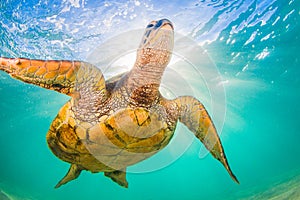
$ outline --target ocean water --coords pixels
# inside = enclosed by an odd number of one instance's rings
[[[127,179],[129,183],[129,189],[120,187],[102,174],[82,173],[79,178],[58,189],[53,188],[67,171],[70,165],[56,158],[47,147],[45,136],[53,119],[62,105],[68,100],[66,96],[15,80],[0,71],[0,199],[180,199],[300,199],[300,106],[300,37],[300,0],[224,0],[174,1],[170,2],[158,1],[144,1],[46,0],[0,0],[0,55],[6,57],[25,57],[33,59],[57,59],[84,60],[97,63],[107,78],[130,68],[134,59],[134,45],[138,46],[136,36],[150,21],[168,17],[175,25],[175,48],[173,58],[163,80],[161,91],[167,98],[185,94],[195,96],[205,104],[215,122],[232,169],[240,181],[239,185],[233,182],[220,164],[204,151],[202,146],[185,127],[179,125],[172,141],[167,148],[150,159],[129,168]],[[112,57],[111,62],[103,61],[103,55]]]

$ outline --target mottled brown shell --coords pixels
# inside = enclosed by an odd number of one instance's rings
[[[121,169],[145,159],[149,157],[165,146],[171,138],[172,133],[168,128],[166,122],[161,121],[156,113],[151,113],[145,109],[141,108],[131,109],[133,108],[128,108],[124,109],[121,109],[94,126],[87,130],[88,134],[88,139],[86,143],[86,146],[90,153],[103,163],[115,169]]]
[[[109,116],[102,116],[99,123],[93,124],[74,120],[73,115],[69,109],[70,103],[68,103],[60,112],[51,127],[47,137],[48,142],[50,147],[56,155],[67,162],[74,163],[93,172],[104,171],[111,169],[118,170],[134,164],[151,156],[167,145],[171,138],[173,131],[169,130],[167,123],[162,120],[157,113],[149,111],[143,108],[127,108],[121,109],[113,113]],[[68,123],[61,121],[64,117],[68,119]]]

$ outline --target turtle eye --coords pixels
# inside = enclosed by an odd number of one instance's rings
[[[149,26],[148,24],[146,28],[150,28],[154,26],[153,24],[149,24]]]

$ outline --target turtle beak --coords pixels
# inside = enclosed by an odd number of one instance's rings
[[[165,30],[169,30],[173,31],[173,26],[170,24],[166,24],[162,26],[161,29]]]
[[[167,30],[172,30],[173,32],[174,28],[174,27],[171,21],[167,19],[162,19],[158,21],[157,21],[156,26],[157,28],[161,27],[159,28]]]

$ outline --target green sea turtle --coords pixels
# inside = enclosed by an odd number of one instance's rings
[[[62,107],[51,125],[46,137],[49,147],[58,158],[71,164],[69,171],[56,186],[56,188],[78,177],[83,169],[94,173],[102,172],[123,187],[129,187],[126,178],[126,167],[139,162],[153,155],[166,146],[172,138],[178,121],[186,125],[205,146],[209,150],[213,157],[220,161],[226,169],[234,181],[238,181],[229,166],[220,140],[213,123],[208,113],[200,101],[191,96],[184,96],[171,100],[164,98],[159,91],[162,76],[165,69],[170,60],[173,48],[174,38],[173,24],[165,18],[148,24],[137,52],[136,62],[129,72],[116,76],[106,81],[98,68],[89,63],[77,61],[33,60],[20,58],[0,58],[0,69],[8,73],[14,78],[68,95],[72,98]]]

